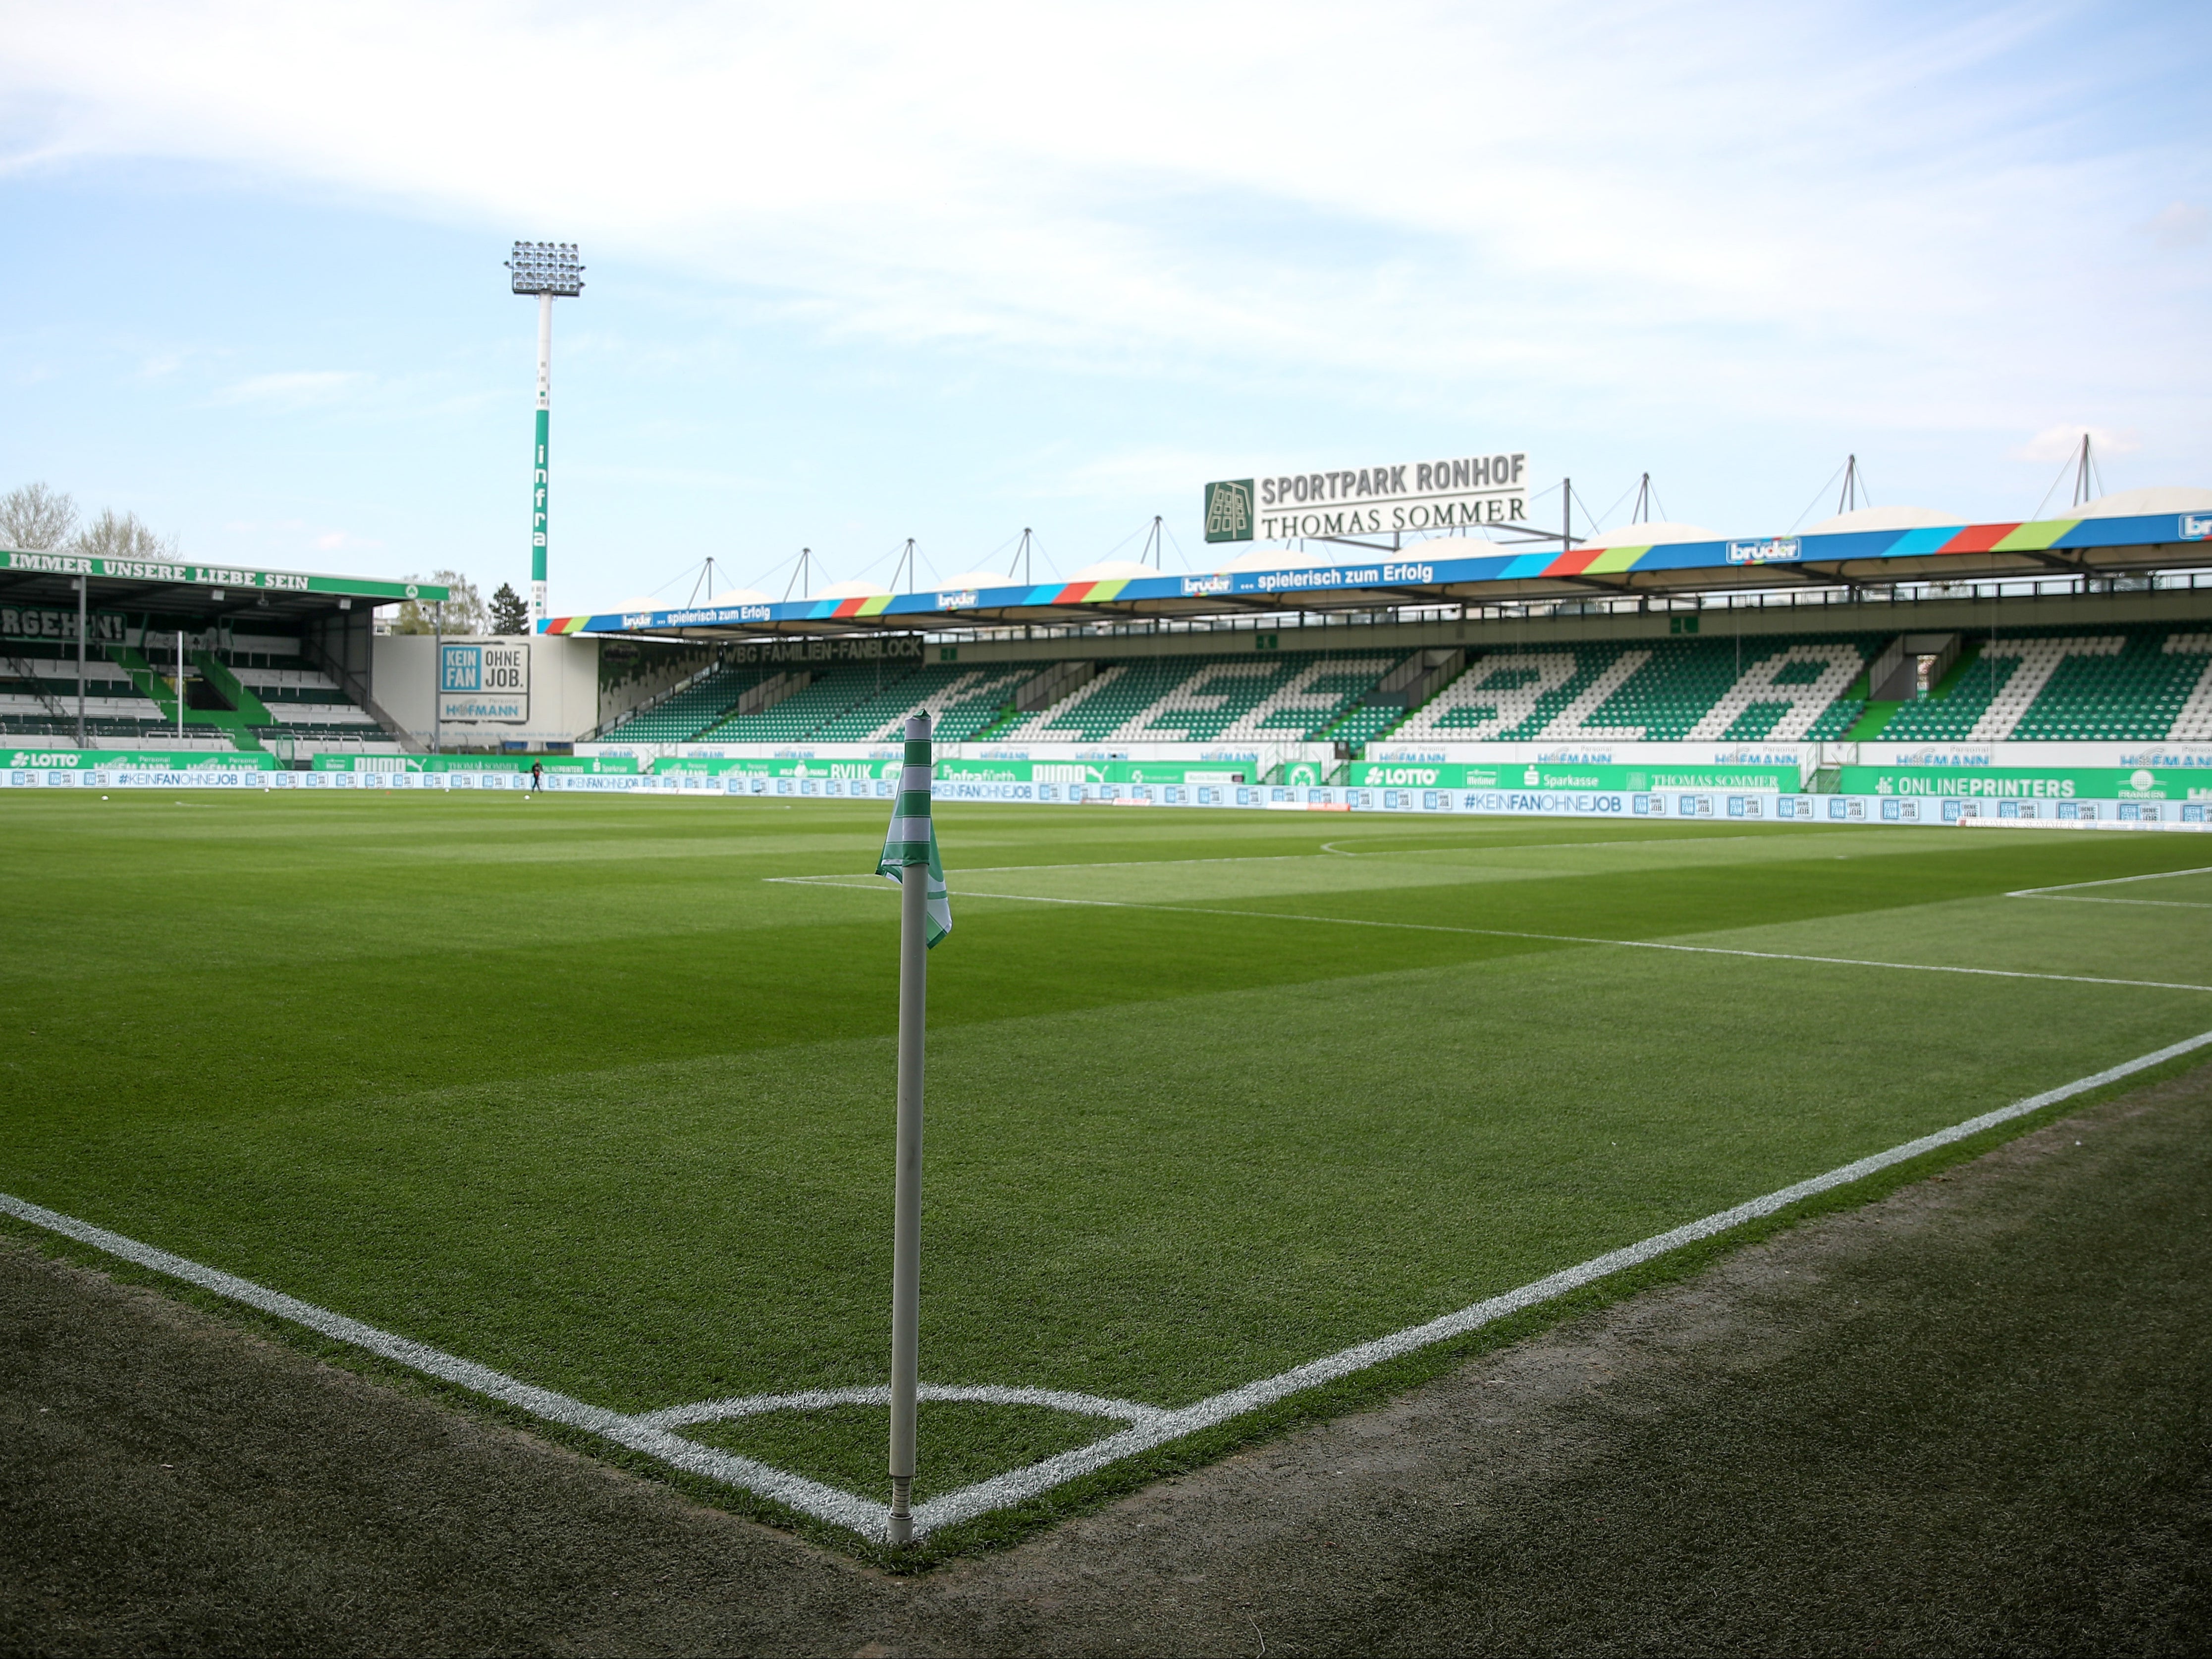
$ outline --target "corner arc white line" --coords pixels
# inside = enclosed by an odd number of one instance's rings
[[[1263,1407],[1292,1395],[1468,1333],[1621,1271],[1982,1132],[2211,1045],[2212,1031],[2206,1032],[1863,1158],[1570,1267],[1483,1302],[1194,1403],[1075,1450],[937,1498],[916,1507],[914,1526],[917,1535],[1020,1503],[1127,1457]]]
[[[639,1415],[637,1421],[663,1429],[702,1425],[780,1411],[811,1411],[841,1406],[889,1406],[889,1386],[878,1384],[770,1395],[724,1398],[668,1407]],[[1003,1385],[921,1384],[916,1389],[920,1401],[1036,1407],[1131,1424],[1151,1421],[1170,1414],[1164,1408],[1068,1390]]]

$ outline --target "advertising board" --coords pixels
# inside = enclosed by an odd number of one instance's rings
[[[1530,471],[1525,450],[1474,455],[1461,455],[1399,464],[1370,465],[1320,471],[1275,471],[1206,484],[1203,502],[1206,541],[1212,543],[1434,531],[1522,521],[1526,516]]]
[[[1739,766],[1575,764],[1536,762],[1479,764],[1441,763],[1420,763],[1395,761],[1352,763],[1347,769],[1346,781],[1356,786],[1494,789],[1595,790],[1634,793],[1668,789],[1707,789],[1795,792],[1802,781],[1796,766]]]
[[[2212,772],[2139,767],[2046,768],[1990,767],[1957,768],[1855,766],[1841,767],[1838,781],[1841,793],[1852,795],[2003,801],[2066,800],[2148,801],[2212,800]]]
[[[439,669],[440,719],[447,722],[526,723],[529,718],[531,647],[527,641],[446,643],[441,648]]]

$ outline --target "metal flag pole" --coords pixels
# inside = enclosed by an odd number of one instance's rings
[[[931,872],[926,862],[910,860],[902,869],[898,1040],[896,1063],[896,1105],[889,1468],[891,1487],[889,1542],[900,1547],[912,1542],[911,1493],[915,1461],[927,955],[926,904]],[[933,763],[931,752],[932,718],[926,711],[908,717],[899,805],[894,815],[911,821],[905,798],[919,788],[926,816]]]

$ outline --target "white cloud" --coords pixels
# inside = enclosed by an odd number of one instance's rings
[[[2013,452],[2014,459],[2031,462],[2059,463],[2078,455],[2085,434],[2090,441],[2093,455],[2103,457],[2134,452],[2142,447],[2139,434],[2131,430],[2119,430],[2090,424],[2063,424],[2048,427]]]
[[[1598,394],[1671,413],[1686,396],[1743,410],[1905,407],[2002,428],[2018,419],[2013,395],[2049,371],[2010,349],[2019,336],[2132,279],[2108,244],[2169,158],[2137,136],[2100,144],[2069,122],[2112,92],[2089,55],[2045,50],[2063,7],[1996,5],[1977,15],[1613,0],[1577,9],[1449,7],[1423,0],[1006,4],[526,5],[520,0],[370,0],[341,9],[266,0],[72,0],[14,8],[0,81],[35,118],[24,155],[194,158],[521,235],[580,240],[588,263],[658,264],[786,295],[793,316],[830,331],[909,342],[981,341],[1001,351],[1144,369],[1372,380],[1462,404]],[[2172,365],[2177,329],[2203,330],[2195,295],[2154,295],[2099,343],[2102,371],[2120,378]],[[341,384],[264,375],[237,396],[335,395]]]
[[[2179,249],[2200,244],[2212,233],[2212,216],[2203,205],[2176,201],[2168,205],[2142,227],[2162,248]]]
[[[372,377],[363,373],[343,371],[300,371],[258,374],[221,388],[214,396],[216,403],[227,404],[268,404],[289,406],[335,403],[368,384]]]

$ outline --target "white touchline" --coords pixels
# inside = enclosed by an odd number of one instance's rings
[[[863,1532],[879,1529],[885,1508],[837,1489],[697,1443],[632,1417],[580,1401],[219,1270],[8,1194],[0,1193],[0,1212],[293,1322],[552,1422],[587,1431],[693,1474],[755,1492],[804,1512]]]
[[[1455,852],[1504,854],[1538,850],[1565,850],[1669,845],[1697,845],[1755,840],[1773,840],[1771,836],[1733,836],[1620,838],[1600,838],[1562,843],[1513,843],[1490,845],[1471,842],[1459,846],[1382,849],[1363,853],[1348,852],[1334,843],[1323,843],[1319,854],[1218,856],[1200,858],[1073,862],[998,866],[963,866],[957,873],[963,876],[989,873],[1013,873],[1116,868],[1143,868],[1249,862],[1313,861],[1332,857],[1368,858]],[[836,872],[818,875],[760,878],[764,882],[781,884],[854,885],[846,875]]]
[[[955,897],[999,899],[1014,902],[1233,917],[1244,919],[1416,931],[1730,957],[1876,969],[2212,993],[2212,985],[1938,964],[1911,963],[1647,940],[1627,939],[1256,910],[1024,895],[955,889]]]
[[[1442,847],[1383,848],[1366,852],[1349,851],[1335,842],[1322,843],[1322,851],[1337,856],[1358,858],[1412,855],[1441,852],[1463,851],[1492,854],[1508,854],[1532,850],[1576,850],[1666,845],[1691,846],[1778,839],[1771,836],[1732,835],[1654,837],[1598,837],[1565,843],[1503,843],[1490,845],[1471,842]]]
[[[2137,905],[2160,908],[2212,908],[2212,902],[2120,898],[2081,894],[2077,890],[2159,880],[2192,875],[2212,874],[2212,867],[2199,867],[2008,891],[2004,896]]]
[[[1613,1274],[1998,1126],[2212,1045],[2209,1030],[1586,1261],[1500,1295],[1179,1408],[1156,1407],[1060,1390],[994,1386],[922,1385],[921,1398],[1036,1405],[1130,1422],[1130,1425],[1091,1444],[933,1498],[915,1508],[915,1536],[1026,1501],[1134,1455],[1231,1420],[1295,1395],[1469,1333]],[[10,1195],[0,1193],[0,1212],[303,1326],[551,1421],[586,1431],[684,1470],[746,1490],[879,1542],[887,1535],[888,1506],[683,1437],[670,1428],[776,1410],[878,1403],[889,1391],[876,1386],[715,1401],[632,1415],[597,1407]]]

